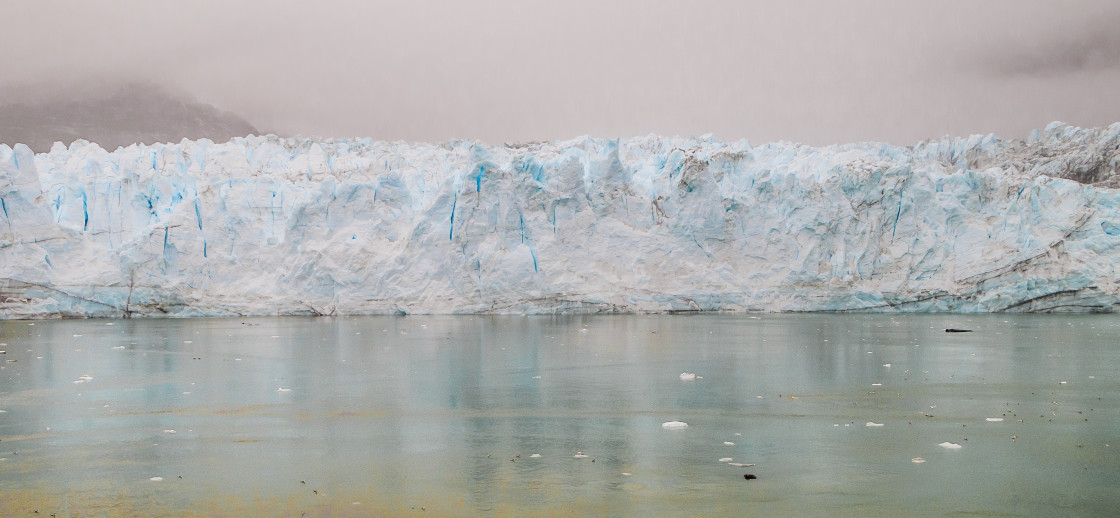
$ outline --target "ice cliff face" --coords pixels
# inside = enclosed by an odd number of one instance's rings
[[[623,140],[582,139],[510,146],[455,142],[444,145],[254,137],[218,144],[205,140],[107,150],[81,141],[37,155],[22,145],[0,147],[0,318],[67,316],[425,313],[491,312],[508,313],[683,311],[1113,311],[1120,307],[1120,190],[1114,189],[1120,164],[1120,124],[1094,131],[1054,124],[1023,141],[1004,141],[992,136],[937,140],[906,148],[874,143],[815,148],[785,143],[756,146],[712,140],[648,137]]]

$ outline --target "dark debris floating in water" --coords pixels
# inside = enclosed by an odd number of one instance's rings
[[[972,332],[972,330],[970,329],[952,328],[947,328],[946,327],[945,332],[950,333],[965,333]]]

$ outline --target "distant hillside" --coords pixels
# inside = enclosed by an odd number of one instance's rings
[[[65,98],[61,95],[49,96],[30,102],[17,102],[0,95],[0,143],[11,145],[22,142],[37,152],[48,151],[56,140],[68,144],[77,139],[84,139],[96,143],[109,150],[139,142],[177,142],[184,138],[207,138],[221,143],[235,137],[258,133],[253,125],[236,115],[205,104],[179,97],[153,85],[131,84],[102,95],[85,98]]]

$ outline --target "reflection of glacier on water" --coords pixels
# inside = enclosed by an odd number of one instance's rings
[[[0,322],[6,352],[0,373],[1,506],[11,510],[13,494],[26,501],[63,503],[79,513],[83,495],[110,496],[142,516],[249,500],[260,505],[257,514],[296,515],[311,508],[343,514],[358,500],[366,514],[401,514],[422,508],[439,515],[544,514],[731,515],[747,507],[764,515],[808,515],[820,509],[858,509],[864,514],[1106,514],[1120,505],[1114,482],[1120,474],[1114,431],[1120,429],[1120,349],[1100,345],[1120,343],[1120,324],[1111,316],[763,315],[759,318],[727,315],[647,316],[496,317],[480,316],[122,320],[109,327],[96,320]],[[943,333],[949,319],[975,329],[967,337]],[[1011,483],[1020,489],[1021,499],[992,499]],[[679,373],[703,372],[703,383],[681,382]],[[667,431],[662,424],[676,421],[689,426]]]

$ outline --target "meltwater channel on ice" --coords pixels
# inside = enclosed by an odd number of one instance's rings
[[[132,146],[109,152],[83,140],[36,155],[26,145],[0,146],[0,318],[409,313],[560,313],[706,311],[1116,311],[1120,305],[1120,123],[1099,130],[1054,123],[1021,141],[985,136],[939,139],[907,147],[870,143],[816,147],[787,143],[722,142],[710,137],[596,139],[494,146],[465,141],[431,144],[269,136]]]

